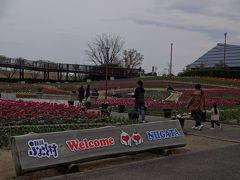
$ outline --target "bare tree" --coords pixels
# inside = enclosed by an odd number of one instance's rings
[[[24,65],[24,64],[26,60],[26,59],[19,57],[17,58],[16,59],[16,64],[20,65]]]
[[[125,67],[130,69],[131,70],[135,68],[137,68],[142,64],[144,57],[141,53],[137,52],[138,51],[134,49],[130,49],[128,50],[124,50],[123,53],[123,58]]]
[[[17,69],[14,68],[14,69],[6,67],[1,67],[1,72],[3,75],[4,76],[8,78],[9,79],[11,79],[14,75],[16,73]],[[10,58],[5,57],[7,56],[0,55],[0,64],[6,64],[10,63]]]
[[[0,55],[0,64],[4,64],[7,63],[8,58],[6,56],[2,55]]]
[[[101,35],[97,35],[93,42],[90,42],[86,45],[88,46],[88,50],[85,51],[86,55],[88,56],[90,61],[92,62],[96,65],[102,65],[106,63],[106,60],[108,64],[120,64],[120,53],[123,47],[124,43],[124,42],[121,38],[121,37],[114,35],[109,35],[103,34]],[[108,57],[108,61],[107,59]]]

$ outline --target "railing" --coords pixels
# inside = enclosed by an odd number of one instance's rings
[[[104,74],[105,72],[105,66],[82,65],[74,64],[68,64],[58,63],[39,61],[34,61],[22,59],[6,58],[4,59],[0,59],[0,67],[12,68],[21,69],[31,70],[40,71],[62,72],[82,73],[93,74]],[[108,67],[108,71],[110,76],[138,76],[139,72],[139,70],[138,69],[134,69],[130,70],[126,68],[110,67]]]

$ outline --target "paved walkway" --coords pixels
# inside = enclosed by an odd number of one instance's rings
[[[210,130],[211,124],[210,126],[210,122],[203,122],[204,127],[202,131],[194,130],[190,128],[194,125],[194,121],[192,120],[187,120],[185,124],[184,131],[186,134],[190,134],[207,137],[215,139],[223,140],[240,143],[240,125],[231,125],[223,124],[223,128],[221,130],[219,127],[215,127],[215,129],[214,130]]]
[[[237,144],[222,148],[208,151],[193,153],[186,154],[178,156],[169,156],[165,158],[160,158],[138,162],[131,163],[125,164],[120,165],[109,168],[101,169],[87,172],[70,174],[51,178],[47,180],[58,180],[67,179],[76,180],[80,179],[93,180],[144,180],[148,179],[155,180],[218,180],[240,180],[240,144]]]
[[[186,134],[190,134],[195,135],[207,137],[215,139],[219,139],[228,141],[240,143],[240,125],[233,125],[223,124],[223,129],[217,128],[216,126],[214,130],[210,130],[210,122],[203,122],[204,127],[202,131],[194,130],[190,128],[194,125],[194,121],[192,120],[185,120],[184,128],[183,129]],[[146,116],[146,120],[150,122],[159,121],[163,121],[170,120],[170,118],[166,118],[158,116]],[[112,114],[111,115],[115,117],[128,117],[128,114],[126,113],[120,113],[112,112]]]
[[[51,98],[53,99],[49,99],[41,98],[43,99],[31,98],[16,98],[16,100],[30,101],[39,102],[55,103],[59,104],[63,104],[68,105],[68,101],[66,100],[61,99],[57,99]],[[77,101],[76,102],[77,104]]]

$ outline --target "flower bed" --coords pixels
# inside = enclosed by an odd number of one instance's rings
[[[93,128],[111,125],[120,125],[132,123],[128,119],[124,118],[116,118],[103,116],[100,111],[95,111],[89,112],[79,107],[72,106],[68,106],[63,104],[49,103],[44,102],[22,101],[12,101],[0,100],[0,147],[8,145],[9,138],[10,136],[19,135],[25,134],[30,132],[41,133],[48,132],[69,130],[82,129]]]
[[[107,103],[112,106],[124,105],[128,107],[134,107],[134,98],[110,98],[112,99],[102,100],[97,100],[93,103],[97,106],[99,106],[103,103]],[[160,109],[169,108],[176,108],[176,103],[170,102],[163,102],[159,100],[155,100],[151,98],[146,98],[145,100],[145,104],[146,106],[151,108],[152,107],[156,107]]]
[[[12,101],[0,100],[0,125],[9,125],[32,124],[52,124],[77,123],[82,122],[82,121],[95,118],[95,117],[102,118],[100,112],[97,112],[97,114],[91,112],[87,112],[83,109],[79,107],[73,106],[68,106],[63,104],[49,103],[44,102],[22,101],[23,100],[16,101]]]
[[[73,130],[86,129],[95,128],[112,125],[123,125],[131,123],[128,119],[122,118],[111,118],[107,117],[109,118],[105,118],[105,120],[101,122],[97,121],[92,121],[81,123],[58,124],[36,125],[24,125],[4,126],[0,126],[0,148],[8,146],[9,142],[9,138],[12,136],[21,135],[34,132],[35,133],[43,133],[60,131]]]
[[[178,102],[179,103],[170,102],[166,102],[159,100],[155,100],[151,98],[146,98],[145,101],[145,105],[149,108],[168,109],[172,109],[184,106],[186,106],[188,102],[188,99],[183,99]],[[101,106],[99,105],[103,103],[107,103],[112,106],[123,105],[130,107],[133,107],[134,105],[134,99],[132,98],[111,98],[113,99],[102,100],[98,100],[94,102],[96,106]],[[216,103],[220,105],[236,105],[239,101],[240,100],[234,99],[230,99],[232,98],[227,99],[217,98],[206,98],[206,105],[211,105],[214,103]]]

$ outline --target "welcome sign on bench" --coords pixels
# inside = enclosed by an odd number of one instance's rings
[[[54,167],[59,165],[83,162],[108,157],[130,154],[135,152],[146,151],[152,149],[161,149],[179,147],[185,146],[186,144],[185,138],[181,128],[179,122],[174,120],[162,121],[142,124],[138,124],[115,127],[107,127],[94,129],[69,131],[37,134],[30,134],[11,137],[11,145],[13,158],[15,162],[15,165],[17,176],[27,172]]]

